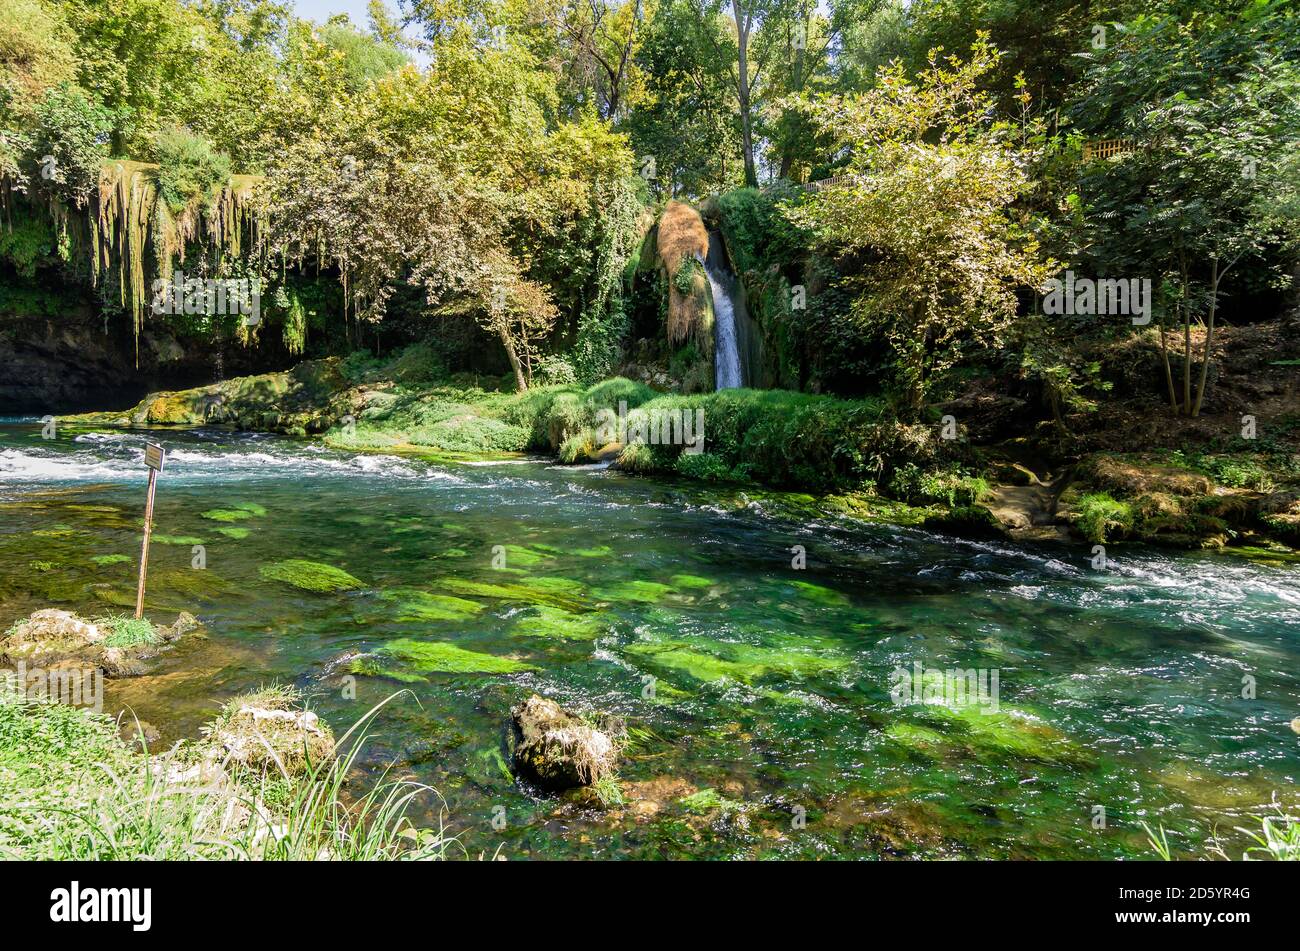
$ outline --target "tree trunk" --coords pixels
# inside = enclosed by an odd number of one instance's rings
[[[1180,253],[1183,296],[1183,302],[1181,310],[1184,339],[1181,414],[1186,415],[1190,414],[1191,402],[1191,312],[1189,290],[1190,284],[1186,262]]]
[[[737,30],[738,62],[737,86],[742,135],[742,143],[746,186],[757,187],[757,178],[753,146],[750,95],[750,81],[748,71],[748,46],[750,23],[748,15],[742,14],[741,0],[732,0],[733,14]]]
[[[1172,411],[1176,413],[1180,410],[1172,377],[1172,373],[1167,344],[1166,328],[1162,318],[1159,324],[1161,350],[1165,376]]]
[[[805,56],[809,30],[809,23],[805,21],[801,24],[804,29],[801,46],[795,50],[794,60],[792,68],[792,79],[791,88],[794,93],[802,92],[805,84],[804,75]],[[783,149],[779,177],[788,180],[793,163],[793,150],[788,140],[786,145]],[[789,135],[790,130],[786,129],[786,134]]]
[[[522,366],[509,333],[506,323],[499,323],[497,328],[516,380],[518,389],[521,393],[529,388],[523,372]]]
[[[1212,261],[1212,268],[1209,309],[1207,320],[1207,327],[1200,376],[1195,399],[1190,415],[1194,417],[1199,416],[1207,384],[1208,372],[1211,357],[1217,307],[1218,288],[1220,279],[1219,261],[1216,256]]]

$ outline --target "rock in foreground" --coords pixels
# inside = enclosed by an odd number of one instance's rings
[[[604,723],[602,729],[567,711],[551,700],[534,695],[512,709],[513,727],[516,741],[514,757],[516,768],[523,776],[544,789],[556,791],[593,784],[615,772],[620,750],[621,727],[615,723]]]
[[[272,687],[236,698],[226,705],[220,716],[204,729],[210,748],[225,766],[294,777],[308,773],[315,767],[333,758],[335,751],[335,739],[329,726],[314,713],[300,708],[301,696],[288,687]]]

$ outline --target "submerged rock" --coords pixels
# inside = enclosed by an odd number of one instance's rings
[[[123,615],[89,621],[71,612],[57,609],[45,609],[16,624],[0,638],[0,658],[11,664],[22,662],[47,668],[75,666],[101,669],[106,676],[133,676],[145,672],[144,661],[154,657],[183,636],[201,626],[193,615],[182,612],[171,626],[160,626],[143,619],[139,620]]]
[[[535,694],[511,710],[515,741],[514,762],[518,772],[544,789],[560,791],[578,786],[588,786],[614,774],[620,753],[622,724],[615,720],[603,722],[600,728],[565,710],[553,701]]]
[[[146,721],[133,718],[128,719],[124,718],[119,721],[118,736],[130,747],[143,752],[155,746],[161,738],[161,733],[154,725]]]

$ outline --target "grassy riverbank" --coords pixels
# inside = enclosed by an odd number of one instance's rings
[[[234,699],[199,737],[160,754],[122,738],[134,732],[129,717],[122,726],[108,716],[60,703],[31,699],[0,686],[0,858],[35,860],[121,860],[230,859],[255,860],[443,858],[453,842],[436,830],[416,830],[404,817],[413,798],[436,793],[417,784],[380,781],[367,793],[344,800],[344,785],[373,711],[344,737],[352,743],[348,752],[294,771],[288,762],[266,770],[239,764],[229,750],[216,748],[234,715],[251,705],[287,700],[298,710],[302,699],[290,690],[261,691]]]

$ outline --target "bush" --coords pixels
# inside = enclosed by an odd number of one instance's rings
[[[80,90],[68,83],[47,92],[37,109],[37,130],[33,141],[31,154],[37,166],[37,174],[34,178],[53,190],[63,199],[80,207],[97,189],[102,165],[109,155],[108,143],[113,126],[110,113],[102,106],[92,101]]]
[[[683,452],[676,460],[674,468],[679,474],[704,481],[721,482],[744,480],[722,458],[714,454],[705,452],[694,454]]]
[[[1130,506],[1126,503],[1118,501],[1104,491],[1083,496],[1078,503],[1076,515],[1076,524],[1086,539],[1095,543],[1104,544],[1112,532],[1118,532],[1121,536],[1131,531],[1134,523],[1134,515]]]
[[[560,385],[572,385],[577,383],[577,376],[573,365],[564,357],[557,354],[544,356],[533,372],[534,383],[541,386]]]
[[[154,138],[154,159],[160,165],[157,173],[159,194],[170,210],[176,214],[192,201],[206,199],[229,182],[230,174],[230,159],[226,154],[216,150],[206,140],[178,127],[158,132]]]

